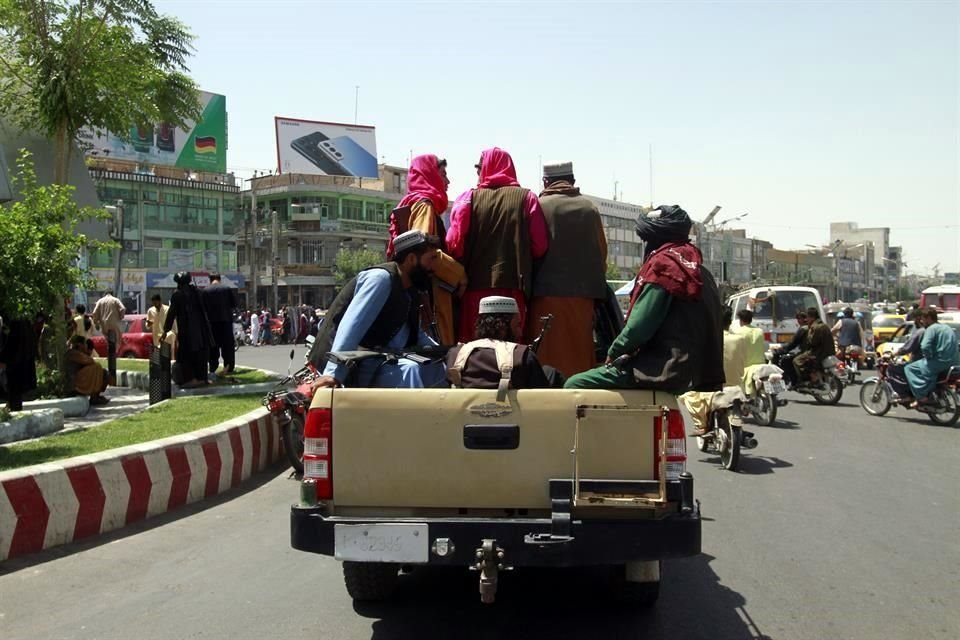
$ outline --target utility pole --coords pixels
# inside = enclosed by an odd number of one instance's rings
[[[123,255],[124,233],[123,204],[123,199],[118,199],[116,203],[115,224],[116,230],[116,234],[119,244],[116,261],[115,270],[115,295],[122,300],[123,296],[122,263]]]
[[[359,90],[359,86],[355,84],[355,112],[354,123],[358,125],[358,110]]]
[[[250,252],[251,278],[252,286],[251,285],[252,304],[251,308],[255,311],[258,304],[258,282],[259,278],[257,260],[257,235],[258,231],[257,224],[257,211],[255,187],[255,183],[251,181],[251,204],[250,215],[251,219]]]
[[[272,210],[271,214],[272,222],[272,240],[271,244],[272,262],[272,283],[273,313],[279,313],[278,282],[278,270],[280,259],[278,249],[280,233],[279,228],[278,214],[276,210]]]

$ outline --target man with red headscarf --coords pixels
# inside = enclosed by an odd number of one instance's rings
[[[677,205],[660,207],[637,218],[636,231],[645,244],[645,259],[636,278],[626,325],[609,349],[605,365],[573,376],[566,381],[565,388],[632,388],[661,390],[679,394],[691,391],[719,391],[724,383],[721,301],[713,276],[703,266],[700,250],[690,243],[689,234],[692,223],[687,213]]]
[[[517,301],[521,325],[525,323],[527,298],[531,295],[533,260],[545,255],[549,242],[546,222],[537,194],[520,187],[512,158],[506,151],[495,147],[483,151],[477,168],[479,179],[477,187],[462,194],[454,205],[446,238],[448,253],[462,262],[466,271],[468,286],[462,302],[459,327],[460,340],[465,342],[471,341],[481,299],[490,296],[507,296]]]
[[[444,252],[445,229],[441,218],[448,206],[447,188],[449,184],[446,171],[447,161],[431,154],[414,157],[408,172],[408,192],[391,215],[387,253],[388,260],[393,258],[393,242],[398,234],[411,230],[418,230],[429,236],[437,236],[441,243],[434,265],[432,285],[433,317],[436,323],[439,343],[452,346],[456,341],[453,306],[453,294],[462,295],[468,284],[463,266]]]

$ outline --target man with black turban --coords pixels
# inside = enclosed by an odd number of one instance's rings
[[[691,221],[687,213],[677,205],[660,207],[637,218],[636,233],[645,241],[645,258],[635,282],[625,326],[608,351],[605,365],[570,377],[564,388],[611,388],[663,390],[678,394],[690,391],[717,391],[723,387],[723,346],[720,296],[712,275],[702,264],[701,252],[689,240]]]

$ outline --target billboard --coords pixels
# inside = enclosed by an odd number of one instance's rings
[[[218,173],[226,173],[227,122],[225,96],[201,91],[200,98],[202,114],[199,122],[187,121],[184,128],[178,128],[163,122],[141,127],[131,126],[128,141],[107,132],[87,129],[81,130],[79,136],[86,155],[134,161],[149,165],[158,165]]]
[[[292,173],[377,178],[378,174],[375,127],[302,120],[275,116],[278,166],[280,173]]]

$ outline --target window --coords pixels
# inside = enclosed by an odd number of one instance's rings
[[[304,264],[322,264],[324,254],[322,240],[306,240],[301,242],[301,262]]]
[[[345,199],[342,202],[342,217],[351,220],[363,220],[363,202]]]

